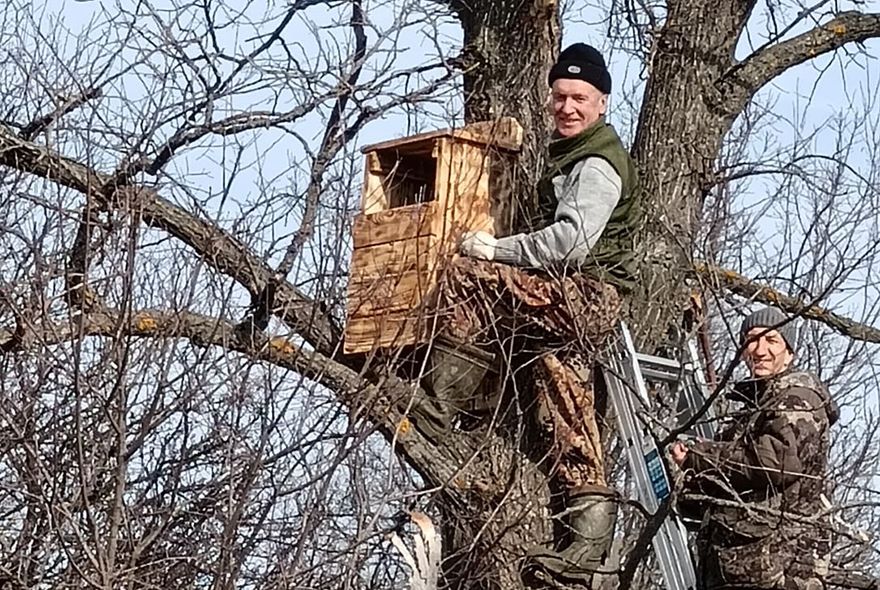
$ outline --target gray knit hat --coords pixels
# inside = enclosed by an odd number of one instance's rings
[[[770,307],[766,307],[752,313],[743,320],[740,331],[740,342],[745,344],[746,336],[750,330],[757,327],[772,328],[779,332],[791,352],[795,353],[796,331],[793,321],[785,321],[789,319],[782,312],[775,308]]]

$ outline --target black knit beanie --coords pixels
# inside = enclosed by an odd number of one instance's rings
[[[548,77],[548,84],[552,86],[554,81],[561,78],[568,79],[578,79],[588,82],[605,94],[610,94],[612,85],[611,77],[601,53],[592,46],[582,43],[575,43],[561,52],[557,61],[550,70]]]
[[[795,353],[796,329],[792,321],[786,321],[788,318],[780,311],[775,308],[767,307],[752,313],[743,320],[740,331],[740,337],[741,343],[745,343],[748,332],[755,327],[776,329],[783,338],[789,350],[793,353]]]

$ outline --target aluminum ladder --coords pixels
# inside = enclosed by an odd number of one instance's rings
[[[627,326],[621,322],[615,339],[610,348],[608,363],[604,371],[608,394],[616,415],[618,428],[625,450],[639,500],[650,513],[656,513],[660,505],[670,494],[669,480],[661,453],[649,428],[639,416],[639,410],[650,413],[651,405],[645,380],[680,389],[681,395],[678,410],[680,423],[692,416],[703,404],[708,393],[703,372],[699,365],[696,347],[690,342],[684,353],[682,361],[637,353]],[[686,530],[676,515],[670,512],[653,539],[653,547],[667,590],[696,590],[696,577],[692,555],[689,550]],[[695,425],[693,431],[697,436],[712,438],[712,425],[705,421]]]

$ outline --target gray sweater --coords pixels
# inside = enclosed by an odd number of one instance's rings
[[[545,228],[532,232],[519,234],[499,239],[496,247],[494,260],[518,266],[548,267],[558,263],[567,263],[578,265],[587,259],[590,251],[598,241],[609,219],[621,196],[622,185],[620,176],[605,159],[598,157],[589,157],[575,164],[569,174],[553,177],[552,182],[558,203],[555,211],[554,222]]]

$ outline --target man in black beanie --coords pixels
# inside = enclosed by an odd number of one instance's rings
[[[641,221],[637,174],[632,160],[612,126],[604,118],[612,85],[611,77],[601,53],[589,45],[577,43],[565,49],[549,72],[550,102],[555,128],[549,147],[547,171],[539,186],[545,217],[536,230],[497,239],[485,232],[469,233],[462,244],[462,252],[468,256],[517,266],[544,269],[571,268],[616,286],[618,291],[629,292],[635,281],[634,237]],[[563,493],[565,509],[560,517],[568,531],[555,548],[537,547],[531,549],[525,572],[564,583],[590,584],[594,573],[609,568],[608,560],[615,526],[618,498],[606,480],[599,433],[594,410],[592,365],[586,354],[579,357],[584,363],[571,360],[584,351],[574,351],[564,362],[581,367],[570,377],[577,380],[578,395],[570,399],[556,387],[537,391],[537,414],[554,458],[554,482]],[[597,350],[603,342],[593,340],[592,345]]]
[[[702,516],[698,540],[700,589],[717,590],[732,588],[803,590],[820,590],[825,587],[830,546],[828,523],[814,517],[827,509],[821,500],[826,491],[831,426],[838,419],[838,408],[816,374],[794,369],[796,334],[792,320],[774,308],[763,308],[746,317],[740,328],[741,353],[752,377],[736,384],[729,397],[743,408],[727,417],[728,422],[712,441],[700,441],[690,448],[676,442],[671,449],[672,458],[688,475],[685,492],[718,499],[717,503],[708,500],[686,501],[680,507]]]
[[[549,147],[548,169],[539,187],[544,213],[544,220],[536,230],[497,239],[486,232],[473,232],[466,235],[461,248],[463,254],[477,258],[519,266],[547,269],[563,266],[572,267],[612,283],[620,290],[627,291],[633,287],[636,274],[634,248],[635,233],[641,221],[637,175],[634,164],[613,127],[604,121],[612,81],[603,57],[594,47],[576,42],[564,50],[548,74],[555,131]]]

